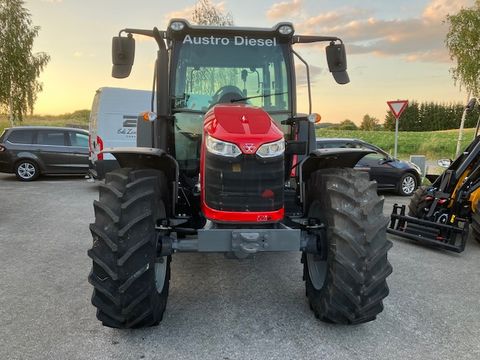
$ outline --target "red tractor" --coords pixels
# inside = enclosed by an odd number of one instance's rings
[[[94,287],[92,302],[97,309],[97,317],[106,326],[118,328],[135,328],[156,325],[161,321],[167,304],[171,257],[177,252],[222,252],[230,257],[245,258],[260,252],[301,251],[307,297],[315,316],[325,321],[342,324],[356,324],[371,321],[383,310],[382,300],[389,294],[386,279],[393,270],[386,257],[391,244],[386,237],[387,218],[383,214],[383,199],[377,196],[375,183],[370,181],[367,174],[353,170],[353,166],[370,151],[359,149],[315,149],[315,122],[319,116],[297,114],[296,103],[295,58],[305,65],[311,114],[310,83],[308,65],[291,47],[298,43],[329,42],[326,52],[329,69],[339,84],[348,83],[345,48],[341,40],[335,37],[295,35],[292,23],[280,23],[271,28],[257,28],[194,26],[182,19],[172,19],[166,31],[125,29],[112,41],[113,77],[122,78],[129,76],[133,64],[135,44],[132,33],[155,38],[159,48],[155,69],[155,80],[151,111],[140,115],[137,126],[137,147],[104,149],[118,160],[120,168],[107,174],[105,184],[100,185],[99,200],[94,202],[95,222],[90,225],[94,245],[88,252],[94,263],[88,280]]]

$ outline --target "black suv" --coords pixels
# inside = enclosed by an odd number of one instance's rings
[[[371,180],[375,180],[379,190],[395,190],[399,195],[407,196],[412,195],[416,189],[421,183],[421,169],[415,164],[409,161],[403,161],[392,157],[386,152],[380,148],[374,145],[358,139],[340,138],[316,138],[316,144],[317,148],[362,148],[374,151],[375,152],[365,156],[356,164],[355,169],[368,172]]]
[[[0,137],[0,172],[15,173],[18,179],[24,181],[33,181],[41,174],[87,174],[89,165],[88,158],[89,154],[88,147],[88,131],[79,129],[56,127],[27,127],[7,128]]]

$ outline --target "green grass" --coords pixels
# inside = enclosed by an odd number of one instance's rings
[[[9,127],[8,121],[7,121],[2,118],[0,118],[0,136],[3,132],[4,128]]]
[[[447,131],[425,132],[399,132],[398,147],[398,158],[408,159],[412,155],[425,155],[427,159],[434,160],[442,158],[454,158],[455,154],[458,135],[458,130],[445,130]],[[391,154],[394,154],[394,132],[386,131],[339,130],[321,129],[317,129],[316,134],[321,137],[338,137],[357,138],[375,144]],[[75,113],[56,116],[27,116],[21,125],[64,126],[68,126],[88,128],[88,116],[81,111]],[[474,129],[465,129],[462,149],[466,147],[471,141],[473,137]],[[0,135],[4,128],[10,126],[6,116],[0,114]]]
[[[398,157],[407,159],[412,155],[424,155],[429,159],[434,160],[442,158],[454,158],[455,156],[458,134],[458,130],[444,130],[446,131],[424,132],[399,132],[398,143]],[[394,151],[394,132],[386,131],[338,130],[317,129],[316,133],[318,137],[335,137],[358,138],[378,146],[393,155]],[[465,129],[462,144],[462,149],[466,147],[473,139],[474,129]]]

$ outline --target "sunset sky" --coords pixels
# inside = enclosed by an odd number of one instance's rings
[[[338,0],[301,0],[273,1],[244,0],[240,1],[226,0],[221,2],[211,1],[225,12],[230,12],[237,26],[270,27],[281,21],[292,21],[298,34],[334,35],[343,39],[347,47],[350,84],[342,86],[336,84],[327,69],[323,45],[302,45],[295,48],[309,62],[313,76],[313,111],[320,113],[324,122],[339,122],[347,118],[359,123],[367,113],[384,121],[388,100],[404,99],[440,102],[464,102],[467,96],[454,83],[449,71],[453,64],[444,45],[446,31],[445,15],[473,5],[473,0],[403,0],[393,1],[369,0],[356,1]],[[157,46],[152,41],[139,38],[134,68],[129,79],[119,80],[111,78],[111,37],[116,35],[120,29],[127,27],[164,29],[171,17],[191,17],[196,0],[163,1],[159,0],[27,0],[24,5],[30,10],[34,24],[41,27],[34,51],[46,51],[52,58],[41,78],[44,88],[35,106],[35,114],[59,114],[89,108],[96,90],[104,86],[150,89]],[[307,111],[305,91],[301,86],[299,94],[299,110]]]

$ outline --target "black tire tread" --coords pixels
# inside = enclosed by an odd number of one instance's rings
[[[97,309],[97,318],[106,326],[117,328],[132,328],[156,325],[161,320],[165,309],[170,277],[170,261],[168,257],[166,278],[163,291],[159,294],[155,286],[155,278],[156,242],[155,225],[158,220],[165,218],[166,214],[164,203],[167,199],[166,177],[161,171],[146,169],[139,170],[120,168],[106,174],[106,183],[99,188],[99,201],[94,201],[95,223],[89,225],[93,238],[93,247],[87,251],[93,262],[92,270],[88,278],[93,287],[92,303]]]
[[[315,289],[310,279],[307,259],[304,253],[302,260],[304,264],[304,278],[306,282],[306,292],[311,307],[316,317],[324,321],[342,324],[357,324],[373,320],[383,309],[383,299],[390,293],[385,279],[392,273],[392,268],[387,258],[387,253],[393,244],[386,237],[387,218],[383,214],[383,198],[378,197],[375,183],[368,180],[368,175],[351,169],[324,169],[312,174],[307,185],[308,206],[316,202],[322,211],[318,214],[327,224],[327,236],[329,240],[329,252],[327,260],[328,267],[326,279],[322,289]]]
[[[425,186],[420,186],[415,192],[408,206],[408,215],[414,217],[421,219],[426,215],[425,208],[429,206],[429,202],[425,199],[427,195],[428,188]]]

